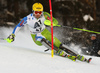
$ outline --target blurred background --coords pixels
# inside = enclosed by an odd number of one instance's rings
[[[58,21],[60,25],[62,25],[72,27],[83,29],[83,28],[86,29],[98,32],[100,32],[100,0],[52,0],[53,17],[55,17]],[[0,0],[0,24],[1,28],[3,26],[7,27],[11,26],[12,27],[18,24],[21,19],[26,16],[32,12],[32,6],[35,2],[39,2],[43,4],[44,8],[44,11],[49,12],[50,12],[49,7],[49,0]],[[73,42],[76,44],[80,44],[81,43],[83,45],[88,46],[86,45],[90,44],[90,36],[88,36],[92,33],[88,32],[84,32],[75,30],[69,28],[59,27],[54,27],[54,35],[58,38],[64,43],[67,44]],[[99,37],[100,37],[98,34],[96,35]],[[50,30],[49,26],[48,29]],[[60,31],[60,35],[59,33]]]

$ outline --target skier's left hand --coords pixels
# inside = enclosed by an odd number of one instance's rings
[[[51,21],[49,20],[45,20],[44,23],[45,25],[50,26],[51,26]],[[57,26],[60,27],[62,25],[54,24],[53,22],[53,26]]]

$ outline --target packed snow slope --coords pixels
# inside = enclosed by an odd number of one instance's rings
[[[90,56],[85,55],[86,58],[92,57],[93,58],[91,62],[92,63],[87,63],[79,61],[78,60],[75,62],[67,58],[65,58],[58,56],[55,55],[52,59],[51,55],[51,51],[45,52],[43,51],[48,48],[44,47],[45,46],[38,46],[33,42],[27,27],[24,28],[23,27],[21,31],[19,31],[19,32],[16,36],[16,38],[14,42],[10,43],[8,43],[4,40],[0,40],[0,73],[100,73],[100,57],[96,57]],[[5,38],[10,34],[12,33],[13,28],[9,28],[1,27],[0,30],[0,38]]]

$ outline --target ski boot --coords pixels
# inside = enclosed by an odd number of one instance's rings
[[[56,54],[62,56],[62,57],[66,57],[72,60],[72,61],[76,61],[76,56],[67,55],[66,52],[60,49],[57,51],[56,50]]]
[[[85,60],[84,56],[78,55],[77,54],[77,59],[81,61],[85,61]]]
[[[60,56],[65,57],[68,55],[62,50],[60,49],[57,49],[59,50],[54,53],[58,55]]]
[[[72,60],[72,61],[76,61],[76,56],[67,55],[69,56],[66,57]]]

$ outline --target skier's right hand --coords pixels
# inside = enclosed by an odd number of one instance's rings
[[[6,39],[8,43],[10,43],[14,41],[15,35],[16,34],[12,34],[8,36],[7,39]]]

